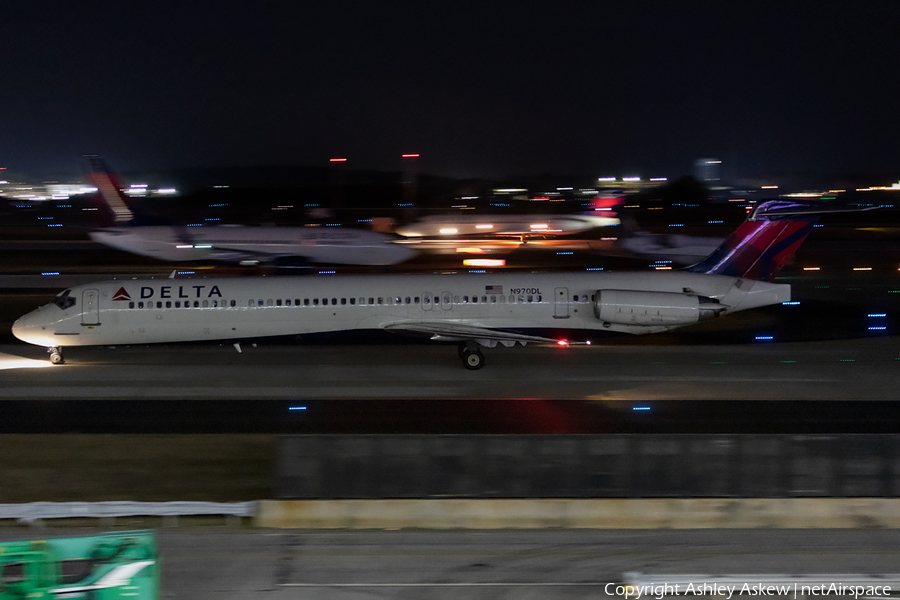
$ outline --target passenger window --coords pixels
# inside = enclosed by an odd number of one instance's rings
[[[515,296],[513,295],[509,295],[509,301],[510,303],[514,303],[515,301]]]
[[[309,306],[310,304],[310,300],[307,298],[306,297],[303,301],[304,306]]]
[[[430,304],[430,297],[426,296],[423,300],[423,304],[428,305]]]
[[[313,304],[314,306],[318,306],[319,302],[319,300],[318,298],[314,298],[313,300]]]
[[[383,303],[383,297],[378,297],[377,302],[378,305],[382,305]]]
[[[369,305],[373,305],[374,303],[374,299],[371,297],[369,297],[368,302]]]
[[[414,297],[414,304],[419,304],[420,300],[420,298],[418,297]]]
[[[458,295],[454,295],[453,299],[453,303],[455,304],[459,304],[460,299]]]
[[[341,305],[346,305],[347,303],[347,299],[345,298],[341,298]]]
[[[468,296],[466,295],[465,294],[462,298],[462,303],[467,304],[468,302]]]
[[[236,305],[236,301],[235,300],[231,300],[230,302],[230,306],[233,307],[237,306]]]
[[[394,300],[394,304],[397,305],[401,304],[401,298],[399,297],[395,297]]]
[[[472,303],[478,303],[478,297],[476,296],[472,296]]]
[[[405,304],[407,304],[407,305],[411,303],[410,301],[410,297],[405,297]]]
[[[166,308],[171,308],[172,306],[172,305],[171,301],[166,301]]]
[[[144,307],[144,302],[142,301],[138,303],[138,308],[143,309]]]
[[[528,295],[527,298],[527,302],[531,303],[533,301],[533,297],[532,295]]]
[[[542,297],[543,296],[539,295],[537,297],[537,302],[540,303],[542,302]]]
[[[337,299],[336,298],[332,298],[331,300],[331,304],[334,305],[338,304],[337,303]]]
[[[282,307],[282,298],[281,300],[280,298],[276,300],[276,305],[280,307],[281,305]]]
[[[496,303],[497,301],[497,297],[493,295],[491,297],[491,303]]]
[[[207,300],[205,300],[202,302],[202,306],[205,308],[206,308],[210,305],[209,304]]]
[[[355,305],[356,301],[356,299],[354,298],[350,298],[350,303],[351,305]]]

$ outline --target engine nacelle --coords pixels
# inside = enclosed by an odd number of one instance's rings
[[[650,326],[687,325],[714,318],[727,309],[715,299],[682,293],[603,289],[597,291],[594,297],[594,313],[596,318],[602,321],[617,324]]]

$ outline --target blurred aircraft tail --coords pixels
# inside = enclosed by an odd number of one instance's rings
[[[122,191],[122,186],[118,178],[103,158],[98,155],[84,155],[88,166],[88,177],[92,185],[96,187],[107,209],[112,214],[105,220],[112,221],[103,225],[123,225],[132,221],[135,215],[132,209],[131,202]]]
[[[717,274],[771,282],[794,254],[811,231],[820,214],[832,212],[849,212],[873,209],[851,206],[829,205],[808,201],[796,201],[775,199],[760,203],[750,212],[745,222],[706,259],[685,269],[694,273]]]

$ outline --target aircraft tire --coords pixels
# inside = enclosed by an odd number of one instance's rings
[[[477,370],[483,367],[485,362],[484,355],[478,350],[472,351],[467,349],[462,355],[463,365],[469,370]]]
[[[53,364],[61,364],[65,361],[64,360],[62,356],[61,353],[57,352],[52,352],[50,355],[50,362]]]

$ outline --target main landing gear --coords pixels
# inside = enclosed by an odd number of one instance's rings
[[[464,367],[470,370],[477,370],[484,366],[485,362],[485,359],[477,344],[473,342],[467,342],[459,344],[458,352]]]
[[[50,355],[50,362],[53,364],[60,364],[65,363],[62,354],[62,349],[58,347],[48,347],[47,351]]]

